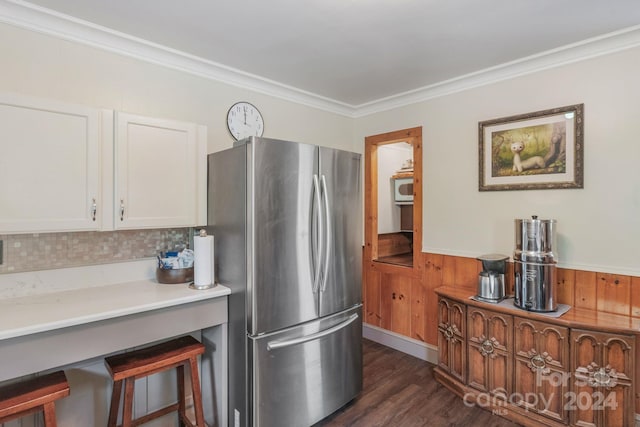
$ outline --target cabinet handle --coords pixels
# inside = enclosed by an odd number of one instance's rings
[[[454,335],[453,329],[451,325],[450,325],[445,328],[444,333],[445,338],[448,340],[452,339]]]
[[[96,221],[97,208],[96,199],[94,198],[93,197],[92,202],[91,213],[92,221]]]
[[[120,220],[123,221],[124,219],[125,208],[124,201],[123,199],[120,199]]]
[[[545,368],[546,364],[544,358],[539,355],[536,355],[532,357],[531,356],[530,363],[532,370],[541,370]]]
[[[615,387],[617,383],[617,375],[616,371],[609,366],[605,367],[599,367],[594,363],[593,363],[587,368],[589,372],[588,385],[595,388],[601,387],[608,388]]]
[[[494,351],[494,346],[492,342],[488,339],[487,339],[482,342],[480,351],[483,356],[487,356],[493,353]]]

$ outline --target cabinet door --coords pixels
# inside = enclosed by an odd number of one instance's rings
[[[380,308],[381,312],[381,327],[388,330],[410,337],[411,329],[411,290],[413,278],[409,276],[387,273],[381,273],[380,286],[381,304]]]
[[[101,147],[101,116],[113,114],[90,108],[23,96],[0,95],[0,198],[2,205],[0,212],[0,234],[32,232],[97,230],[101,227],[101,205],[99,152]]]
[[[580,426],[595,426],[620,427],[634,425],[634,402],[632,380],[634,374],[635,352],[635,337],[575,329],[571,333],[571,363],[573,375],[571,399],[567,404],[570,410],[572,424]]]
[[[507,402],[512,392],[511,381],[512,377],[513,325],[513,320],[511,316],[473,307],[467,307],[467,338],[468,360],[468,385],[480,391],[490,393],[497,398]]]
[[[116,229],[196,226],[205,224],[199,216],[204,205],[202,198],[204,191],[206,167],[206,156],[202,153],[207,132],[203,128],[191,123],[145,117],[117,112],[116,117],[116,134],[114,164],[115,173],[114,200],[114,221]]]
[[[444,298],[440,298],[438,302],[438,365],[448,373],[462,382],[466,380],[466,351],[465,347],[466,325],[466,305]]]
[[[514,348],[515,362],[514,394],[511,400],[517,405],[559,421],[566,423],[569,418],[564,404],[564,399],[567,395],[569,383],[568,377],[569,335],[567,328],[522,318],[514,317]]]

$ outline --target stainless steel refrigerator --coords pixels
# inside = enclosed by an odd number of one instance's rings
[[[217,280],[230,288],[229,310],[229,426],[291,427],[312,425],[351,401],[362,389],[361,219],[360,154],[300,143],[253,137],[236,143],[233,148],[208,155],[208,228],[215,238],[215,264]]]

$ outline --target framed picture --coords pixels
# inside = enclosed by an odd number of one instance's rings
[[[485,191],[583,188],[583,125],[584,103],[525,114],[479,122],[479,191]]]

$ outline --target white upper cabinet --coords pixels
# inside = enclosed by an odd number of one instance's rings
[[[190,123],[141,116],[117,112],[116,116],[114,170],[114,225],[116,229],[126,229],[180,227],[203,225],[206,221],[206,127]]]
[[[97,109],[22,96],[0,94],[0,234],[55,231],[62,230],[78,231],[83,230],[99,230],[102,226],[102,210],[100,152],[102,148],[102,119],[105,114],[108,123],[111,112]]]
[[[206,127],[195,124],[133,115],[105,110],[12,94],[0,94],[0,234],[178,227],[206,225]]]

